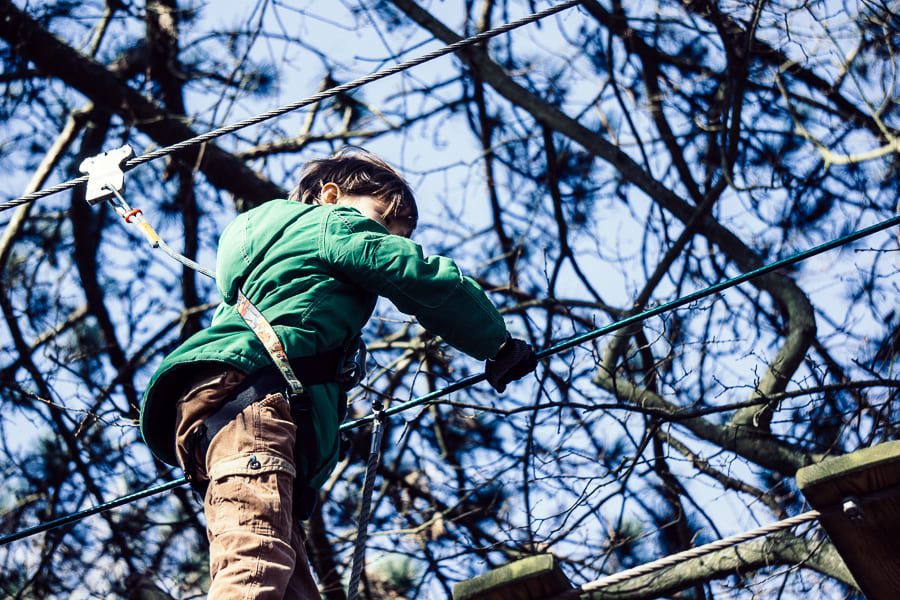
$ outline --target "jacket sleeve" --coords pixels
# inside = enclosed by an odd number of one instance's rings
[[[476,359],[483,360],[495,356],[506,337],[506,327],[502,317],[479,285],[470,278],[463,276],[455,262],[448,258],[439,256],[425,257],[421,246],[406,238],[389,234],[383,226],[349,207],[335,207],[324,222],[319,251],[325,262],[341,276],[370,291],[387,298],[402,312],[415,316],[427,330],[442,337],[446,342]]]

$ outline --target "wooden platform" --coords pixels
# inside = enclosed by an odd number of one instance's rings
[[[560,568],[555,556],[548,554],[524,558],[469,580],[458,583],[454,586],[452,594],[453,600],[542,600],[572,589],[572,585]]]
[[[900,441],[892,441],[846,455],[826,459],[820,463],[797,470],[796,482],[812,507],[823,512],[820,521],[868,600],[897,600],[900,596]]]

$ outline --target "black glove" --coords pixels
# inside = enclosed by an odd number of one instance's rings
[[[507,338],[495,357],[486,361],[485,366],[485,375],[488,382],[495,390],[501,393],[505,391],[507,383],[519,379],[532,372],[537,367],[537,358],[532,346],[523,340],[511,337],[507,333]]]

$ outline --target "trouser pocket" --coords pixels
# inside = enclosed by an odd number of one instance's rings
[[[210,481],[205,500],[205,510],[210,536],[216,536],[234,530],[248,530],[257,534],[289,540],[292,523],[291,512],[295,471],[292,464],[282,457],[264,453],[237,456],[226,461],[214,464],[210,472]]]
[[[246,529],[262,535],[271,535],[284,539],[290,539],[294,479],[296,475],[293,453],[296,431],[296,427],[291,419],[289,405],[281,394],[272,394],[244,409],[236,418],[221,429],[211,441],[205,460],[209,483],[204,504],[210,536],[214,536],[233,529]]]

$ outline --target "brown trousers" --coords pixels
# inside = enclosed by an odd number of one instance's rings
[[[296,472],[293,453],[297,427],[291,419],[289,403],[282,394],[271,394],[250,405],[212,439],[204,462],[198,457],[188,462],[189,435],[209,416],[228,400],[245,379],[246,375],[234,369],[218,368],[214,371],[197,373],[193,383],[177,402],[176,433],[176,454],[181,466],[196,464],[196,472],[188,475],[198,481],[210,481],[203,503],[209,542],[211,583],[207,597],[214,600],[288,599],[295,600],[319,600],[320,596],[311,572],[297,521],[292,515],[292,496]]]

